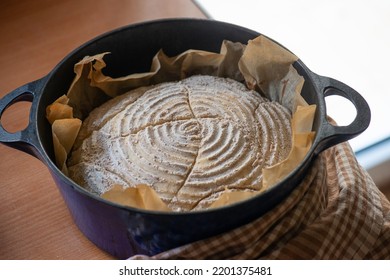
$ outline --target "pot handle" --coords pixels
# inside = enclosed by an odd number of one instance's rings
[[[39,146],[39,141],[37,135],[37,124],[33,121],[33,117],[36,113],[38,100],[41,93],[42,86],[44,78],[31,82],[16,89],[6,95],[0,99],[0,143],[27,153],[41,159],[41,152]],[[3,114],[8,107],[20,101],[28,101],[32,103],[30,111],[29,122],[25,129],[12,133],[8,132],[1,124],[1,119]]]
[[[315,149],[315,153],[317,154],[330,147],[351,139],[355,137],[367,129],[371,119],[371,114],[369,106],[365,99],[356,91],[347,85],[337,80],[327,77],[316,75],[318,80],[317,84],[324,95],[324,97],[334,95],[339,95],[349,100],[355,106],[356,112],[356,117],[348,126],[339,126],[332,124],[326,116],[326,112],[324,112],[322,127],[323,129],[319,132],[320,134],[319,141]]]

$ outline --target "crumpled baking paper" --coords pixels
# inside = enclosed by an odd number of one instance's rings
[[[57,166],[67,175],[66,161],[76,138],[82,122],[92,110],[112,98],[136,88],[166,82],[180,80],[195,74],[218,76],[233,79],[246,84],[249,89],[255,90],[272,101],[276,101],[289,109],[292,114],[292,148],[288,157],[283,161],[273,166],[263,169],[263,186],[261,190],[256,192],[225,192],[209,207],[218,207],[233,203],[256,195],[278,183],[299,165],[312,145],[315,133],[312,128],[316,105],[308,105],[300,94],[305,80],[300,76],[292,65],[299,58],[263,35],[261,35],[245,44],[224,40],[219,53],[210,52],[201,50],[188,50],[174,57],[168,57],[161,49],[153,58],[149,72],[132,74],[117,78],[113,78],[104,74],[102,70],[107,66],[103,59],[109,52],[102,53],[85,57],[74,66],[75,77],[66,95],[57,100],[47,108],[47,117],[52,125],[53,139]],[[146,185],[128,186],[122,186],[114,185],[110,190],[101,196],[106,199],[123,205],[150,210],[165,211],[170,211],[151,187]]]

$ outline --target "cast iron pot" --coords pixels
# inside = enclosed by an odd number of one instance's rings
[[[73,66],[85,56],[110,51],[111,55],[105,57],[109,71],[108,75],[116,77],[149,70],[152,58],[161,47],[170,57],[189,49],[197,49],[218,52],[224,39],[245,43],[261,34],[242,27],[217,21],[192,19],[169,19],[130,25],[102,35],[79,47],[62,60],[47,76],[16,89],[0,100],[0,118],[5,109],[12,104],[19,101],[32,101],[28,127],[22,131],[10,133],[0,126],[0,142],[4,144],[30,154],[40,159],[48,168],[66,203],[75,222],[79,228],[91,241],[104,250],[119,258],[126,258],[136,254],[152,255],[175,247],[218,234],[247,223],[269,211],[289,195],[305,175],[314,158],[325,149],[354,137],[362,132],[368,127],[370,120],[370,111],[366,102],[355,90],[340,82],[330,78],[319,76],[311,71],[299,60],[293,65],[305,80],[302,95],[309,104],[317,104],[317,109],[314,122],[316,134],[314,142],[309,152],[300,165],[279,184],[258,196],[242,202],[220,208],[189,213],[169,213],[142,210],[110,203],[86,191],[62,173],[55,164],[50,126],[45,117],[45,108],[60,96],[66,93],[74,77]],[[349,99],[355,106],[358,115],[349,126],[334,126],[327,121],[324,97],[329,95],[338,95]]]

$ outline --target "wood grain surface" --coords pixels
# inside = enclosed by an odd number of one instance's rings
[[[190,17],[205,18],[205,16],[191,0],[117,0],[113,1],[93,0],[65,0],[59,1],[49,0],[23,1],[1,0],[0,5],[0,97],[21,86],[44,76],[71,51],[80,45],[96,36],[121,26],[152,19],[178,17]],[[36,158],[4,145],[0,145],[0,259],[113,259],[110,255],[102,251],[84,237],[73,222],[64,202],[45,165]],[[29,102],[19,102],[7,109],[1,118],[2,125],[10,132],[19,131],[28,125]]]

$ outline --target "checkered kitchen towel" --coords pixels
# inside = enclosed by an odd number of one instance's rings
[[[141,255],[133,256],[133,259],[290,259],[390,259],[390,203],[378,189],[368,174],[358,163],[348,143],[342,143],[323,152],[315,161],[303,182],[294,190],[290,196],[272,210],[253,222],[217,236],[213,237],[167,251],[151,257]]]

